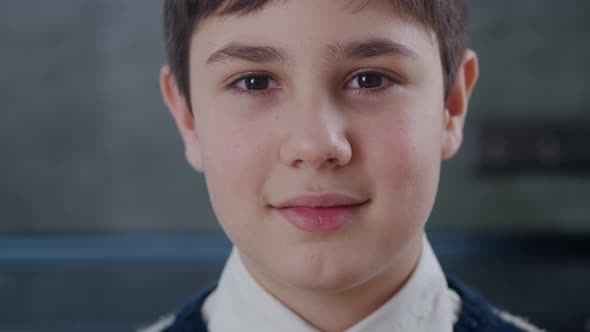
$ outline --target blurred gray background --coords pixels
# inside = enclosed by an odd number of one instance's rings
[[[78,327],[114,330],[135,326],[181,304],[197,286],[214,279],[229,248],[226,241],[218,237],[219,229],[209,204],[203,177],[190,169],[184,159],[182,146],[172,120],[161,100],[158,84],[159,69],[164,61],[159,0],[55,0],[51,1],[7,0],[0,2],[0,153],[0,298],[10,299],[11,306],[0,306],[0,330],[26,330],[31,326],[60,330],[72,322],[72,307],[79,311]],[[500,271],[525,293],[500,285],[467,268],[468,263],[456,259],[446,245],[476,234],[495,234],[501,238],[534,234],[573,236],[581,244],[572,251],[586,250],[590,232],[590,173],[561,170],[487,174],[477,167],[482,145],[478,139],[480,126],[490,120],[514,121],[525,129],[528,123],[586,123],[590,110],[590,29],[587,22],[590,2],[585,0],[490,0],[470,1],[472,47],[480,54],[481,78],[472,99],[464,149],[455,159],[444,163],[438,199],[428,227],[435,234],[455,234],[435,243],[446,266],[494,297],[545,320],[546,326],[582,331],[587,321],[590,332],[589,269],[590,255],[560,258],[552,265],[535,256],[537,266],[514,261]],[[551,294],[572,294],[576,307],[560,316],[554,308],[540,305],[539,301],[558,303],[560,299],[539,297],[549,286],[529,276],[536,273],[570,278],[577,288]],[[103,295],[100,314],[82,310],[75,293],[89,297]],[[177,286],[157,292],[146,302],[146,290],[164,284]],[[162,249],[151,256],[143,251],[147,245]],[[579,141],[575,148],[587,151],[589,141]],[[207,266],[198,270],[188,268],[197,261]],[[178,286],[195,280],[195,275],[203,277],[189,287]],[[73,250],[80,254],[75,259],[62,253]],[[117,298],[119,309],[113,309],[113,297]],[[146,309],[137,306],[142,301]]]

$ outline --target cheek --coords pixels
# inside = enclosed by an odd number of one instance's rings
[[[393,128],[390,132],[387,143],[383,145],[382,149],[376,158],[380,158],[380,162],[374,164],[385,166],[380,168],[379,173],[384,174],[384,177],[400,185],[406,183],[410,185],[416,181],[420,181],[437,171],[440,161],[440,130],[419,123],[401,127]]]
[[[367,146],[367,164],[372,166],[369,172],[373,178],[376,188],[376,196],[380,204],[382,215],[392,217],[382,221],[389,224],[394,223],[397,228],[392,230],[397,232],[406,227],[413,228],[426,222],[432,208],[437,191],[441,160],[440,156],[441,152],[440,144],[442,116],[435,113],[438,105],[409,105],[406,112],[394,119],[384,120],[374,124],[372,131],[367,131],[371,135],[364,145]]]
[[[420,175],[431,172],[440,165],[441,149],[442,107],[439,115],[435,113],[433,105],[428,105],[434,111],[423,111],[426,105],[407,105],[406,109],[402,110],[391,116],[378,118],[372,121],[363,131],[361,136],[364,153],[368,159],[367,164],[375,168],[374,171],[381,177],[390,181],[410,181]]]
[[[237,184],[250,178],[256,179],[259,174],[264,171],[264,164],[271,155],[270,150],[272,142],[268,128],[273,125],[268,121],[268,111],[264,105],[253,104],[224,95],[210,101],[203,121],[205,125],[202,129],[202,136],[201,140],[203,153],[203,160],[206,176],[226,182],[233,182]]]
[[[269,166],[268,158],[271,154],[268,146],[263,144],[267,140],[263,131],[251,126],[246,126],[239,120],[218,117],[207,122],[207,127],[201,140],[203,152],[204,173],[214,211],[223,227],[231,234],[235,226],[231,226],[248,215],[253,220],[257,219],[253,215],[262,203],[260,192],[264,185],[265,175]]]
[[[375,151],[372,163],[375,167],[373,172],[379,191],[382,191],[382,198],[389,198],[394,201],[387,205],[395,209],[416,207],[422,202],[431,200],[437,185],[438,177],[439,159],[433,157],[435,154],[431,144],[423,137],[416,136],[408,132],[408,128],[404,128],[389,136],[389,142],[382,145],[381,149]]]

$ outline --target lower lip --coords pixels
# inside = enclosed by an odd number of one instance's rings
[[[331,207],[316,208],[306,207],[298,207],[280,208],[279,212],[285,217],[287,221],[301,230],[307,232],[328,232],[338,230],[352,220],[354,213],[366,203],[359,204]]]

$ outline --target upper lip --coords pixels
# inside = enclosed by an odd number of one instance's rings
[[[346,194],[333,193],[324,194],[302,195],[294,197],[275,205],[276,208],[303,207],[330,207],[351,205],[355,205],[365,203],[368,199]]]

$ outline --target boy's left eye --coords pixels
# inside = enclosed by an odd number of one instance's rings
[[[376,72],[361,72],[363,73],[356,74],[353,78],[348,84],[347,87],[353,89],[359,89],[370,90],[382,88],[386,87],[394,83],[392,79],[388,77],[383,74]]]

